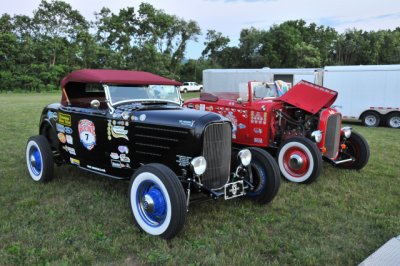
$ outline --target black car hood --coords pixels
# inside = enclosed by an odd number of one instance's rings
[[[202,128],[206,125],[211,122],[225,122],[229,120],[218,114],[204,111],[200,111],[191,109],[183,108],[176,109],[156,109],[133,111],[133,117],[134,115],[133,123],[137,123],[159,125],[172,127],[189,128],[187,129],[196,128]]]

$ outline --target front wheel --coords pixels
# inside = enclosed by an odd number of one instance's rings
[[[349,169],[354,169],[359,170],[363,168],[368,162],[370,154],[369,144],[363,136],[356,132],[352,132],[351,135],[344,143],[346,146],[344,153],[346,153],[354,158],[354,161],[342,164],[339,164],[338,167]]]
[[[253,147],[249,149],[252,155],[252,159],[249,167],[250,169],[250,174],[249,182],[254,186],[253,190],[246,193],[246,197],[250,198],[256,201],[261,204],[267,204],[273,200],[277,193],[279,189],[280,185],[280,174],[278,166],[276,162],[272,156],[268,153],[262,149]]]
[[[322,156],[315,143],[306,138],[300,137],[295,137],[287,140],[282,143],[277,153],[278,164],[282,175],[289,181],[297,183],[310,183],[316,180],[322,170]]]
[[[52,179],[54,174],[54,160],[50,144],[47,140],[43,135],[37,135],[29,138],[27,143],[26,150],[26,159],[28,171],[31,177],[34,181],[41,182],[46,182]]]
[[[169,239],[175,236],[183,228],[186,218],[186,197],[181,183],[173,171],[169,168],[161,164],[154,163],[142,166],[137,170],[132,178],[130,186],[130,204],[133,215],[137,224],[141,229],[149,234],[159,236],[165,239]]]

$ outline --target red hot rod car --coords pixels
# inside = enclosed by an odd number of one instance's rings
[[[342,115],[331,107],[337,97],[338,92],[304,81],[302,81],[284,93],[278,83],[256,82],[251,82],[240,84],[238,90],[233,92],[231,88],[215,91],[205,88],[199,99],[193,99],[186,101],[184,105],[190,108],[215,112],[227,117],[233,124],[233,142],[238,146],[252,146],[265,148],[276,155],[281,174],[290,181],[300,183],[310,183],[318,177],[322,168],[322,158],[329,161],[336,166],[351,169],[361,169],[367,164],[369,157],[369,147],[367,142],[360,134],[353,132],[350,127],[342,127]]]

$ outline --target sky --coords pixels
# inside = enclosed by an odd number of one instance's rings
[[[213,29],[232,39],[230,45],[237,45],[241,29],[253,27],[260,29],[269,29],[272,25],[281,23],[288,20],[302,19],[309,23],[314,22],[318,25],[331,26],[339,32],[343,32],[347,29],[355,28],[369,31],[384,29],[394,29],[400,26],[400,0],[276,0],[146,0],[157,9],[163,9],[166,13],[175,15],[186,20],[193,20],[198,23],[204,35],[198,37],[198,43],[191,41],[187,47],[186,58],[198,58],[204,48],[204,38],[208,29]],[[133,6],[137,8],[142,1],[136,0],[64,0],[89,20],[94,20],[94,13],[99,11],[103,7],[109,7],[114,13],[118,13],[120,9]],[[41,0],[2,0],[0,6],[0,14],[7,13],[11,15],[19,14],[30,15],[38,6]]]

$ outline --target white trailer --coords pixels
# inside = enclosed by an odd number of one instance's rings
[[[203,86],[205,92],[210,91],[224,91],[228,92],[232,90],[236,92],[241,84],[246,84],[250,81],[271,82],[273,81],[273,74],[269,72],[268,67],[263,69],[211,69],[203,70]]]
[[[324,68],[323,75],[323,86],[338,91],[339,93],[338,97],[334,104],[339,111],[343,114],[344,118],[362,119],[363,124],[370,127],[374,127],[380,124],[385,124],[394,128],[400,128],[400,65],[369,65],[367,66],[328,66]]]
[[[322,69],[314,68],[294,69],[272,69],[268,68],[258,69],[211,69],[203,71],[203,79],[205,92],[208,87],[213,89],[210,91],[222,90],[226,91],[233,90],[237,90],[238,84],[248,81],[259,81],[270,82],[278,80],[282,80],[294,85],[301,80],[306,80],[339,92],[338,98],[333,105],[342,113],[344,119],[358,119],[362,121],[364,125],[371,127],[377,126],[381,124],[396,128],[400,128],[400,65],[373,65],[361,66],[327,66]]]

